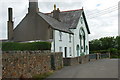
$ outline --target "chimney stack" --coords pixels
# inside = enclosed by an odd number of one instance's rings
[[[53,17],[54,18],[58,20],[59,20],[59,15],[60,11],[58,7],[56,11],[56,5],[54,4]]]
[[[34,13],[35,12],[39,12],[38,4],[38,0],[29,0],[29,6],[28,10],[29,14],[30,12]]]
[[[13,40],[13,20],[12,22],[13,17],[12,8],[8,8],[8,40]]]

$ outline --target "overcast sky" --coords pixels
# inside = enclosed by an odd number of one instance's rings
[[[39,2],[39,11],[42,12],[47,13],[52,11],[53,9],[53,5],[56,4],[57,8],[58,8],[62,11],[68,10],[81,9],[83,6],[87,20],[91,34],[89,36],[89,40],[96,39],[103,37],[110,36],[117,36],[118,34],[118,4],[119,0],[65,0],[67,1],[61,0],[38,0]],[[13,11],[14,29],[16,26],[27,13],[28,11],[28,0],[1,0],[0,3],[0,39],[7,39],[7,19],[8,13],[7,15],[8,7],[12,7],[13,9]]]

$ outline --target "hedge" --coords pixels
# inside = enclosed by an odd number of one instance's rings
[[[36,42],[28,43],[24,43],[10,42],[3,42],[2,45],[2,51],[13,51],[22,50],[20,51],[27,50],[50,50],[51,48],[51,43],[49,42]]]

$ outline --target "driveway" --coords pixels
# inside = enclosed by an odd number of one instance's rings
[[[49,77],[50,78],[118,78],[118,59],[102,59],[100,60],[99,60],[83,64],[76,65],[72,66],[67,66],[60,70],[55,72],[54,74]]]

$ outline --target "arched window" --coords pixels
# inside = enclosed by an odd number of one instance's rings
[[[86,46],[85,48],[85,43],[86,37],[85,39],[86,35],[85,37],[85,32],[83,28],[80,28],[79,32],[80,42],[80,52],[83,53],[87,50],[85,50]]]

